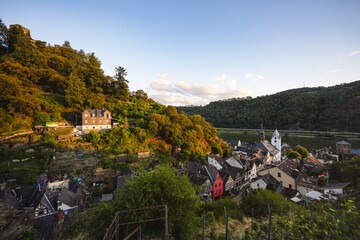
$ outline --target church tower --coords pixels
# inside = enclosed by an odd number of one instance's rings
[[[260,142],[264,142],[265,140],[265,133],[263,129],[263,125],[261,122],[261,129],[259,133],[260,141]]]
[[[271,145],[272,145],[277,149],[280,151],[280,156],[281,154],[281,137],[277,129],[273,132],[271,140]]]

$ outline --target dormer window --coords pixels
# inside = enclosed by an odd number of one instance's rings
[[[85,117],[88,117],[87,113],[86,115],[85,113]]]

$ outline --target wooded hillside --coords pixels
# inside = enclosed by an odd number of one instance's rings
[[[126,70],[122,67],[115,67],[115,77],[105,75],[102,69],[100,60],[92,53],[86,53],[82,50],[74,50],[66,40],[62,46],[57,45],[53,46],[42,41],[32,39],[29,30],[19,25],[13,25],[9,28],[0,20],[0,134],[8,135],[30,129],[36,125],[43,125],[48,121],[67,121],[73,124],[80,123],[81,112],[86,109],[108,109],[117,120],[119,126],[105,133],[92,135],[87,140],[94,143],[101,150],[115,152],[135,153],[140,150],[147,151],[176,151],[180,149],[185,158],[191,157],[196,158],[212,151],[222,154],[229,153],[229,148],[218,136],[216,129],[199,116],[188,117],[183,114],[178,114],[177,109],[171,106],[167,107],[150,99],[144,91],[129,92]]]
[[[328,87],[306,88],[294,89],[281,92],[271,95],[262,96],[255,98],[231,99],[220,101],[212,102],[205,106],[188,106],[176,107],[180,111],[184,111],[186,115],[199,114],[216,127],[251,128],[259,128],[261,120],[267,128],[290,129],[320,130],[331,131],[360,131],[360,81],[356,81],[351,83]]]

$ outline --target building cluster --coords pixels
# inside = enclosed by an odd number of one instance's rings
[[[75,210],[83,210],[85,207],[93,189],[88,183],[81,179],[72,180],[70,179],[65,179],[50,181],[49,182],[46,175],[42,175],[37,178],[36,184],[30,186],[13,188],[5,187],[0,192],[0,200],[6,204],[9,208],[9,210],[14,209],[25,211],[27,218],[28,221],[32,222],[31,227],[37,230],[37,239],[53,239],[56,237],[59,224],[70,222]],[[12,218],[10,210],[7,217]]]
[[[329,184],[324,187],[320,187],[318,183],[318,176],[313,172],[322,172],[331,159],[331,161],[337,161],[339,155],[335,155],[332,151],[328,152],[323,149],[319,150],[314,157],[312,154],[304,159],[288,159],[285,154],[290,147],[286,144],[281,145],[281,136],[277,129],[273,133],[270,142],[265,139],[265,133],[262,128],[259,134],[259,142],[251,145],[247,144],[243,144],[238,140],[228,142],[232,149],[232,155],[226,158],[222,158],[216,155],[210,155],[207,159],[207,164],[202,164],[190,162],[187,168],[187,171],[190,181],[200,186],[200,193],[203,200],[211,202],[222,197],[239,198],[259,188],[268,189],[283,195],[288,199],[297,202],[308,200],[319,200],[319,195],[322,199],[329,197],[325,194],[333,193],[333,197],[337,194],[344,194],[345,190],[351,183],[344,183],[336,185]],[[337,143],[338,148],[337,151],[343,154],[350,154],[348,143],[342,141]]]

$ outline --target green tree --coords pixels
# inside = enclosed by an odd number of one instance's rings
[[[116,199],[110,203],[102,203],[86,214],[82,214],[75,218],[70,227],[63,232],[65,239],[73,238],[78,234],[84,234],[89,239],[102,239],[106,231],[114,217],[116,212],[120,210],[141,208],[151,206],[164,205],[168,205],[168,218],[169,234],[175,239],[193,239],[198,222],[200,222],[196,215],[200,202],[195,190],[186,176],[180,176],[175,170],[165,166],[161,166],[150,171],[143,171],[130,181],[126,182],[124,190],[118,192]],[[147,211],[138,211],[133,214],[119,214],[120,218],[119,222],[125,222],[138,221],[158,217],[162,217],[164,213],[164,208]],[[163,222],[151,222],[142,224],[142,229],[143,233],[148,235],[163,236],[164,229]],[[126,234],[126,230],[131,231],[134,229],[130,229],[123,228],[122,234]]]
[[[305,158],[309,156],[309,153],[307,149],[301,146],[297,148],[297,152],[301,155],[301,158]]]
[[[2,19],[0,17],[0,56],[6,53],[7,53],[8,48],[8,44],[7,37],[8,30],[7,26],[3,23]]]
[[[287,152],[287,157],[290,159],[294,159],[299,157],[300,159],[301,155],[301,154],[296,151],[295,151],[291,149]]]

